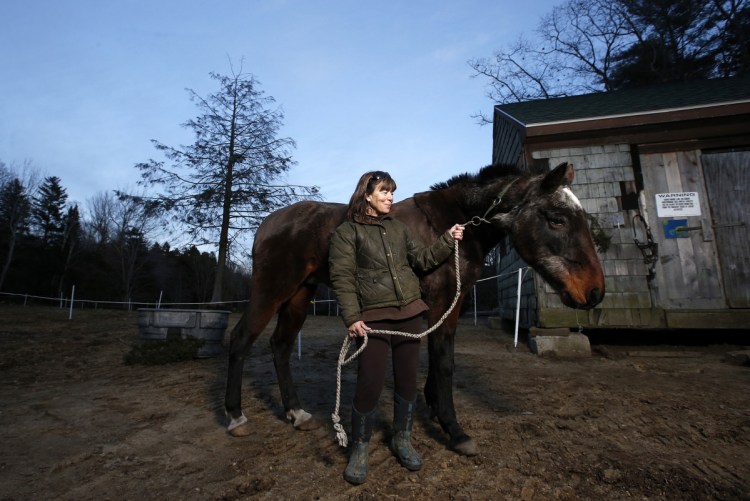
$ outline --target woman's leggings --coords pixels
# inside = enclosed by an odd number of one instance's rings
[[[353,404],[356,410],[362,413],[367,413],[374,409],[377,404],[384,385],[389,351],[391,352],[394,380],[394,390],[399,396],[408,401],[415,400],[417,392],[416,381],[419,359],[420,339],[393,335],[368,334],[368,345],[358,358],[358,369],[357,382]],[[424,329],[424,322],[421,314],[408,319],[395,321],[391,320],[365,322],[372,330],[389,330],[420,334]],[[362,338],[358,338],[357,343],[359,347],[363,343]]]

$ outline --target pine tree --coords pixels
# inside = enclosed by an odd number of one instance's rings
[[[0,274],[0,290],[2,290],[5,278],[13,260],[17,242],[22,233],[26,231],[31,210],[31,203],[26,193],[26,189],[18,178],[14,178],[0,187],[0,256],[3,256]]]
[[[65,227],[65,216],[67,197],[66,190],[62,187],[60,177],[50,176],[45,178],[38,191],[38,195],[32,201],[32,217],[37,236],[41,238],[42,244],[48,247],[60,247],[64,239]]]
[[[218,245],[218,260],[212,296],[212,301],[221,301],[223,281],[230,245],[243,232],[255,229],[269,212],[304,198],[317,198],[318,187],[292,186],[279,181],[294,163],[290,152],[296,145],[291,138],[278,137],[284,116],[280,109],[271,107],[276,100],[265,95],[252,75],[234,73],[230,76],[210,74],[218,83],[220,90],[204,98],[189,89],[190,97],[198,106],[201,114],[183,124],[195,134],[194,144],[175,148],[153,141],[154,146],[170,160],[170,165],[153,160],[138,165],[143,179],[140,184],[152,187],[161,186],[164,191],[155,198],[166,209],[170,211],[178,222],[187,227],[187,232],[197,244]]]

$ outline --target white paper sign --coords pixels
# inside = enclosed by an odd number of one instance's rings
[[[701,212],[698,193],[696,192],[684,192],[680,193],[659,193],[655,195],[657,214],[659,218],[666,217],[700,216]]]

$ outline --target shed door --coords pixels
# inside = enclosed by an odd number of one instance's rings
[[[716,239],[723,277],[724,288],[729,306],[735,308],[750,308],[750,239],[749,235],[750,200],[750,152],[735,152],[731,153],[706,154],[702,156],[703,169]]]
[[[647,220],[659,245],[659,260],[656,267],[656,305],[668,309],[722,309],[727,307],[721,282],[721,277],[711,221],[711,216],[703,181],[699,151],[644,154],[640,155],[644,184],[644,198]],[[698,192],[701,215],[682,218],[665,217],[658,218],[655,198],[658,193],[679,193]],[[686,238],[668,238],[664,223],[674,219],[687,219],[688,230]]]

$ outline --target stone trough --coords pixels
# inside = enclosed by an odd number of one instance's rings
[[[223,344],[224,335],[228,324],[230,311],[224,310],[202,309],[168,309],[142,308],[138,311],[138,323],[141,340],[149,341],[163,341],[172,336],[179,336],[183,339],[190,337],[205,340],[203,345],[196,355],[202,359],[219,355],[224,351]]]

